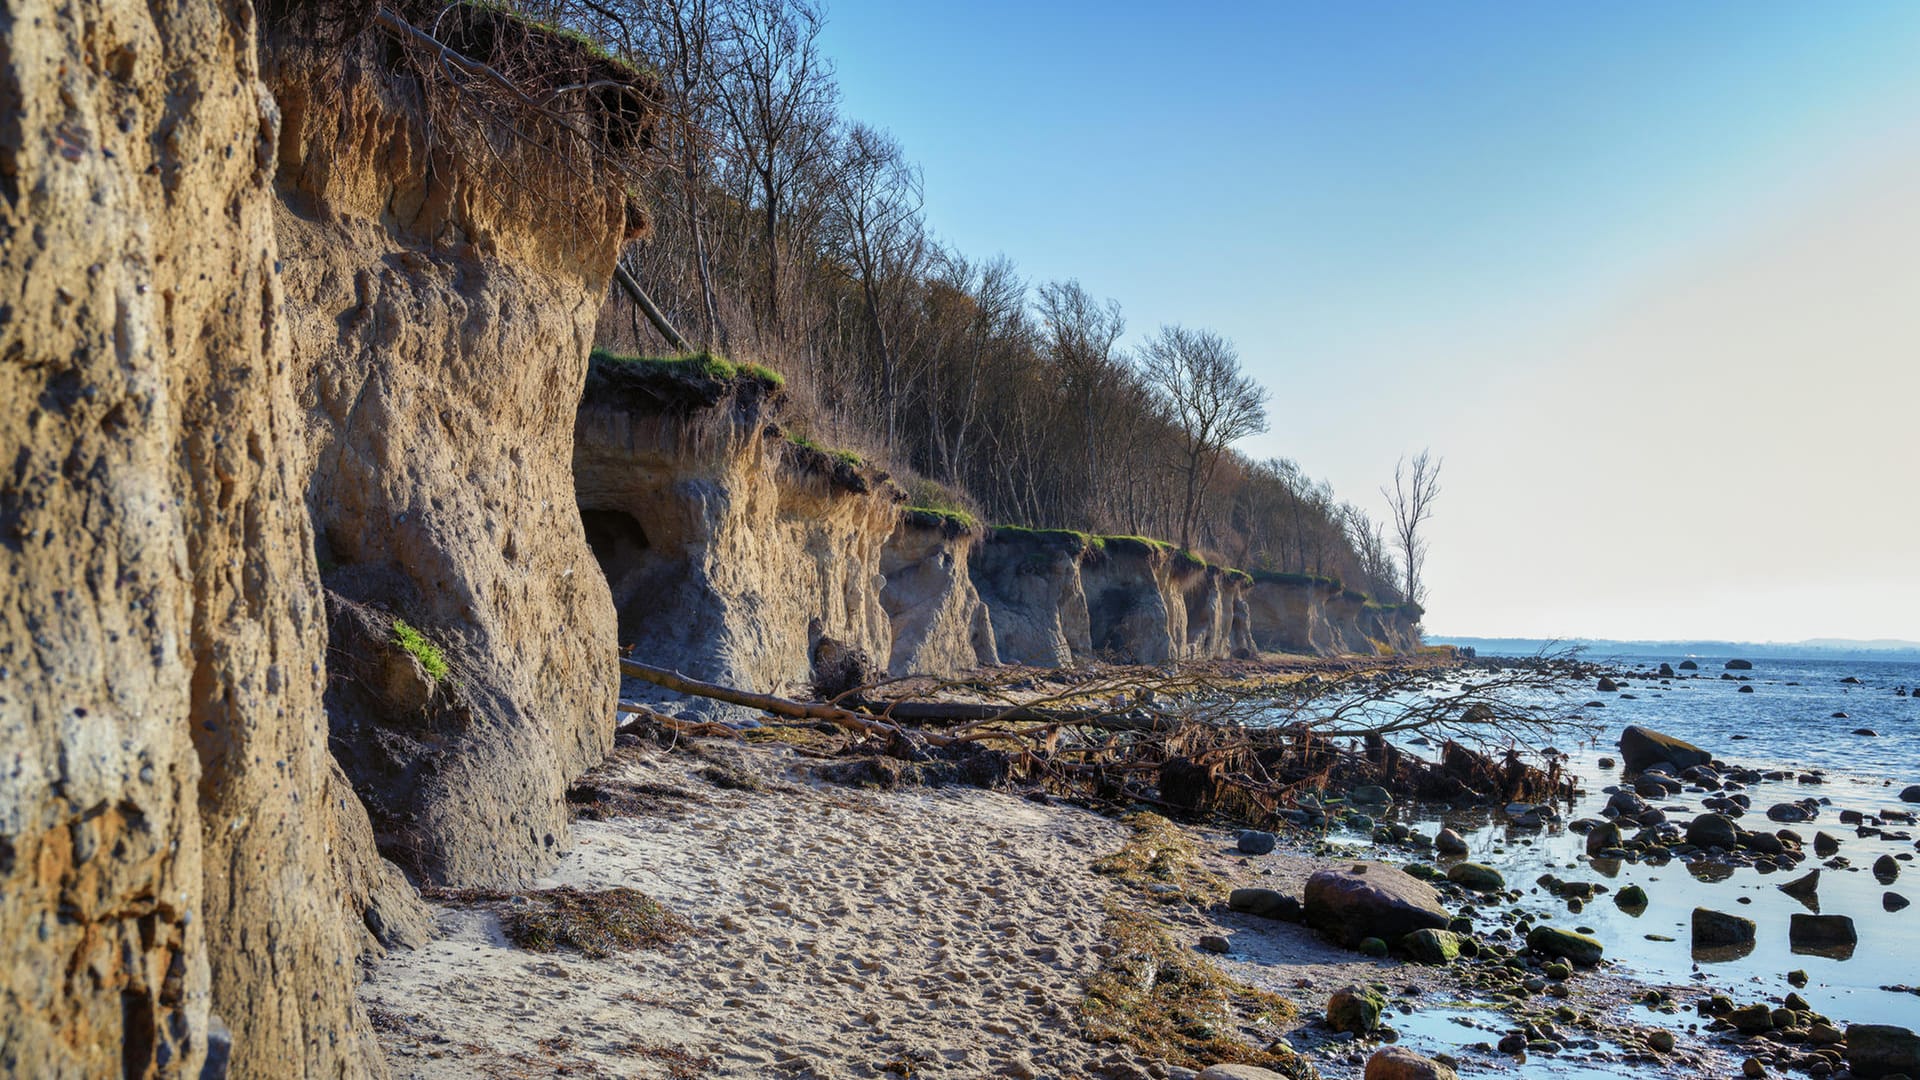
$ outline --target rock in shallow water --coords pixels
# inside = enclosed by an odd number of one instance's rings
[[[1868,1079],[1899,1074],[1920,1078],[1920,1037],[1908,1029],[1892,1025],[1854,1024],[1847,1027],[1846,1060],[1856,1076]]]
[[[1624,729],[1618,741],[1625,767],[1629,771],[1637,772],[1657,763],[1669,763],[1679,770],[1689,766],[1711,764],[1711,754],[1695,745],[1650,729],[1635,725]]]
[[[1826,915],[1803,913],[1794,913],[1791,917],[1789,930],[1790,946],[1795,952],[1811,953],[1842,958],[1850,956],[1857,943],[1857,932],[1851,918],[1843,915]]]
[[[1444,855],[1462,855],[1468,852],[1468,846],[1461,834],[1451,828],[1442,828],[1434,840],[1434,846],[1437,852]]]
[[[1586,935],[1552,926],[1536,926],[1529,931],[1526,938],[1527,947],[1536,953],[1565,959],[1582,966],[1589,966],[1599,963],[1603,955],[1603,946],[1598,940]]]
[[[1498,892],[1505,889],[1504,876],[1497,870],[1485,864],[1466,862],[1451,866],[1447,872],[1447,880],[1477,892]]]
[[[1694,818],[1686,827],[1686,838],[1688,843],[1701,848],[1717,847],[1730,851],[1739,846],[1740,830],[1730,818],[1717,813],[1707,813]]]
[[[1697,906],[1693,911],[1691,920],[1692,944],[1695,948],[1716,948],[1751,944],[1755,941],[1756,924],[1753,920]]]

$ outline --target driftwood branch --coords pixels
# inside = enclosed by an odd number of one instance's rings
[[[857,733],[895,738],[904,734],[901,728],[874,717],[832,704],[798,702],[772,695],[739,690],[691,678],[670,670],[623,658],[619,663],[622,674],[649,682],[674,692],[721,701],[788,718],[827,721]],[[925,734],[925,741],[934,745],[950,745],[953,739],[937,734]]]

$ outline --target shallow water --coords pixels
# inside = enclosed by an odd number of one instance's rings
[[[1890,890],[1920,902],[1920,863],[1913,840],[1859,835],[1855,826],[1840,824],[1839,811],[1920,810],[1897,797],[1905,785],[1920,782],[1920,698],[1896,696],[1895,688],[1920,688],[1920,665],[1873,662],[1815,661],[1772,662],[1755,655],[1747,683],[1720,679],[1725,658],[1699,658],[1698,678],[1626,678],[1616,694],[1579,689],[1568,696],[1577,702],[1604,701],[1604,708],[1581,708],[1581,716],[1604,725],[1595,744],[1561,745],[1586,790],[1565,813],[1565,822],[1599,816],[1620,769],[1602,769],[1598,759],[1619,756],[1614,743],[1622,727],[1637,723],[1689,740],[1729,763],[1763,769],[1825,770],[1825,783],[1769,782],[1747,788],[1755,808],[1739,821],[1748,830],[1791,828],[1808,840],[1809,858],[1794,872],[1759,873],[1755,868],[1689,864],[1678,858],[1661,866],[1588,859],[1583,835],[1556,825],[1540,831],[1512,829],[1500,814],[1400,807],[1392,815],[1432,833],[1443,822],[1463,833],[1472,851],[1465,859],[1494,866],[1525,893],[1517,907],[1565,926],[1590,927],[1605,944],[1608,958],[1662,983],[1700,982],[1746,1001],[1785,995],[1789,970],[1805,970],[1810,982],[1799,991],[1818,1010],[1841,1022],[1920,1023],[1920,997],[1880,989],[1884,985],[1920,983],[1920,903],[1894,914],[1882,910],[1882,895]],[[1838,838],[1849,868],[1822,870],[1818,910],[1853,918],[1860,944],[1847,958],[1793,952],[1788,937],[1790,915],[1808,909],[1776,887],[1824,863],[1810,852],[1816,830]],[[1758,941],[1750,954],[1719,958],[1695,957],[1690,950],[1690,916],[1698,905],[1756,920]],[[1548,871],[1568,881],[1598,881],[1613,890],[1639,883],[1651,898],[1646,910],[1629,914],[1603,893],[1574,915],[1565,903],[1533,883]],[[1784,825],[1765,820],[1767,806],[1810,796],[1830,800],[1813,821]],[[1648,800],[1681,823],[1701,811],[1700,800],[1714,793],[1691,790],[1673,798]],[[1904,854],[1899,879],[1883,887],[1868,869],[1881,854]],[[1620,658],[1624,669],[1683,657]],[[1920,828],[1889,822],[1884,832],[1920,837]],[[1861,726],[1878,732],[1872,737],[1849,734]]]

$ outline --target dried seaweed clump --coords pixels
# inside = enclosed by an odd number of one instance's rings
[[[571,947],[592,958],[603,958],[618,952],[664,947],[692,932],[692,924],[642,892],[623,886],[602,890],[587,891],[565,887],[529,893],[505,915],[504,928],[508,938],[520,947],[544,953]]]
[[[1137,812],[1124,819],[1134,833],[1119,850],[1094,862],[1094,871],[1143,890],[1150,899],[1168,903],[1184,899],[1198,904],[1224,899],[1225,889],[1221,876],[1202,865],[1200,845],[1166,818],[1152,812]]]
[[[1299,1080],[1317,1077],[1316,1069],[1280,1038],[1276,1025],[1294,1015],[1293,1005],[1282,998],[1232,979],[1194,952],[1175,943],[1163,927],[1149,916],[1110,903],[1105,934],[1113,950],[1101,969],[1086,981],[1080,1017],[1089,1040],[1118,1045],[1192,1069],[1227,1062],[1258,1065]],[[1246,1040],[1248,1031],[1254,1033],[1258,1046]]]

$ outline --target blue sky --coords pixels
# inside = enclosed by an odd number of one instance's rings
[[[1920,429],[1874,394],[1866,417],[1840,409],[1810,417],[1795,372],[1911,392],[1920,362],[1916,258],[1891,241],[1920,235],[1898,192],[1920,191],[1920,3],[1220,4],[1195,17],[1161,4],[934,4],[837,1],[825,38],[851,115],[891,131],[924,167],[930,223],[946,242],[975,257],[1005,252],[1034,280],[1071,277],[1122,303],[1136,337],[1172,320],[1221,330],[1274,393],[1274,430],[1244,448],[1293,457],[1372,510],[1397,454],[1429,444],[1447,458],[1448,492],[1433,530],[1433,626],[1450,632],[1735,637],[1919,635],[1920,574],[1861,532],[1920,534],[1920,476],[1901,428]],[[1835,536],[1750,543],[1767,519],[1701,492],[1648,505],[1668,526],[1652,532],[1628,499],[1603,518],[1564,488],[1644,488],[1648,469],[1747,454],[1820,464],[1821,486],[1876,444],[1849,447],[1864,426],[1894,459],[1843,490]],[[1703,409],[1595,408],[1627,373],[1691,389]],[[1740,416],[1703,406],[1731,382],[1746,382]],[[1687,586],[1635,584],[1677,565],[1699,569]],[[1822,307],[1794,310],[1830,281],[1850,282]],[[1565,551],[1542,566],[1540,530]],[[1516,566],[1554,579],[1513,587]],[[1860,207],[1882,205],[1892,221],[1861,220]],[[1890,484],[1905,484],[1905,502],[1874,498]]]

